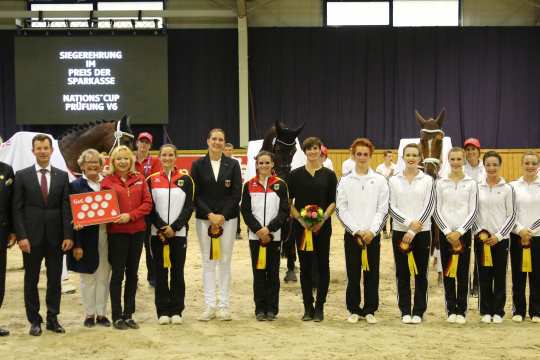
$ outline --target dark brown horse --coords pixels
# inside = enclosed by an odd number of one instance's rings
[[[291,164],[293,157],[296,152],[296,139],[305,125],[305,123],[294,129],[288,129],[283,123],[276,121],[274,126],[266,133],[261,150],[265,150],[274,153],[275,164],[274,168],[278,176],[286,180],[291,170]]]
[[[80,169],[77,161],[81,153],[88,148],[93,148],[102,153],[109,153],[113,147],[119,144],[126,145],[132,147],[133,138],[128,117],[125,115],[119,120],[102,120],[85,124],[78,125],[65,132],[59,139],[59,147],[68,169],[74,173],[80,173]]]
[[[425,119],[416,109],[415,112],[416,119],[421,128],[420,133],[420,144],[422,152],[422,164],[426,173],[430,175],[436,180],[438,173],[441,168],[441,159],[444,134],[442,127],[446,114],[446,110],[443,108],[439,114],[434,120],[433,118]]]
[[[435,119],[432,118],[426,119],[417,111],[415,111],[416,119],[421,128],[420,133],[420,145],[422,153],[422,164],[424,171],[436,180],[440,169],[441,169],[442,161],[441,157],[442,153],[444,134],[442,127],[446,114],[444,107]],[[432,223],[432,236],[431,253],[440,248],[440,232],[434,221]],[[438,277],[439,285],[442,281],[442,273],[439,272]]]

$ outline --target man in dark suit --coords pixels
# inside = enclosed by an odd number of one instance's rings
[[[6,265],[7,255],[7,248],[11,247],[15,242],[15,235],[12,230],[11,212],[14,175],[12,168],[7,164],[0,162],[0,307],[2,304],[5,292]],[[9,335],[9,331],[0,327],[0,336],[5,336]]]
[[[32,151],[36,159],[36,164],[16,172],[13,200],[13,221],[19,247],[22,251],[25,271],[24,280],[24,298],[27,318],[31,324],[30,335],[37,336],[41,335],[41,326],[42,318],[39,313],[40,306],[39,295],[37,288],[42,260],[45,258],[47,277],[47,290],[46,294],[47,314],[46,328],[57,333],[65,333],[64,329],[59,323],[57,319],[60,309],[62,262],[62,253],[71,249],[73,245],[72,237],[73,233],[69,200],[69,181],[67,173],[50,165],[50,160],[53,149],[51,140],[47,135],[39,134],[32,139]]]

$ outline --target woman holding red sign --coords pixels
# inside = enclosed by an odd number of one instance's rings
[[[405,170],[389,178],[390,196],[390,206],[389,211],[394,221],[392,225],[393,232],[392,239],[398,289],[398,304],[404,324],[420,324],[427,307],[427,295],[428,283],[427,276],[431,235],[431,218],[435,205],[433,178],[418,169],[421,157],[421,152],[418,144],[407,144],[403,150],[403,159],[405,163]],[[415,280],[414,304],[411,311],[411,294],[410,279],[411,275]]]
[[[350,314],[347,321],[351,323],[357,323],[360,317],[364,317],[369,324],[376,324],[375,313],[378,309],[379,301],[380,232],[386,223],[388,210],[389,192],[387,180],[384,176],[375,172],[369,167],[374,147],[370,140],[365,138],[359,138],[354,141],[350,148],[351,156],[355,161],[355,168],[347,175],[341,178],[337,189],[336,202],[336,214],[345,227],[344,242],[347,276],[346,305]],[[362,272],[364,278],[363,282],[364,306],[360,307],[362,297],[360,287]]]
[[[249,229],[249,243],[252,262],[254,298],[256,319],[260,321],[266,320],[271,321],[275,320],[278,313],[280,283],[279,278],[280,254],[281,227],[289,215],[288,190],[285,182],[272,174],[274,163],[274,155],[267,151],[262,151],[255,157],[257,176],[246,182],[243,189],[241,207],[242,216]]]
[[[132,315],[135,311],[135,301],[138,278],[137,274],[142,250],[146,227],[145,218],[152,210],[152,200],[144,176],[135,171],[135,156],[127,146],[119,146],[112,152],[110,162],[110,174],[102,181],[102,190],[112,190],[116,192],[121,213],[115,222],[108,224],[109,260],[112,267],[112,273],[110,285],[110,293],[113,325],[116,329],[125,330],[129,328],[138,329],[138,324],[132,319]],[[124,275],[125,273],[124,300],[124,308],[122,312],[121,297]]]
[[[171,323],[179,325],[183,322],[182,315],[184,308],[185,287],[184,276],[184,268],[186,256],[188,223],[193,211],[194,191],[194,184],[192,179],[186,172],[175,168],[176,154],[176,147],[170,143],[161,146],[159,153],[162,170],[149,176],[148,181],[154,205],[150,218],[152,224],[150,245],[152,250],[152,259],[155,272],[155,302],[159,325],[165,325]]]
[[[85,226],[75,225],[74,239],[75,243],[73,250],[68,255],[67,261],[69,270],[80,273],[80,282],[82,299],[86,315],[83,326],[92,327],[96,324],[109,327],[110,323],[106,316],[107,304],[110,283],[111,269],[108,258],[108,246],[106,224]],[[79,156],[78,163],[84,175],[70,183],[70,194],[76,194],[100,191],[103,178],[101,174],[104,162],[98,151],[94,149],[87,149]]]
[[[306,165],[292,171],[288,181],[290,196],[294,203],[291,208],[291,215],[297,220],[292,224],[300,261],[300,276],[304,307],[303,321],[314,321],[319,322],[324,319],[324,306],[328,292],[330,272],[329,265],[329,259],[330,239],[332,231],[330,218],[335,209],[337,179],[335,173],[331,170],[322,166],[320,161],[322,141],[316,137],[310,137],[304,140],[302,147],[307,159]],[[315,306],[312,292],[313,264],[314,258],[316,258],[319,278]]]
[[[449,151],[448,158],[451,169],[450,174],[437,180],[436,187],[437,203],[434,218],[440,230],[446,237],[440,242],[441,259],[444,270],[444,285],[447,319],[448,323],[466,324],[466,320],[469,279],[470,256],[472,237],[471,227],[475,224],[477,216],[478,191],[476,181],[464,173],[465,151],[459,147],[454,147]]]
[[[506,299],[506,274],[509,246],[510,233],[514,226],[516,217],[515,194],[513,189],[500,175],[502,160],[499,154],[494,151],[488,151],[483,158],[483,162],[486,172],[486,177],[478,184],[479,202],[479,212],[475,237],[475,254],[479,276],[479,297],[481,321],[485,323],[503,323],[504,309]]]

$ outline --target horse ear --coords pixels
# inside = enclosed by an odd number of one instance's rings
[[[442,123],[444,122],[446,115],[446,110],[444,107],[439,114],[436,119],[437,125],[438,123],[439,128],[442,128]]]
[[[277,134],[281,133],[282,129],[281,122],[279,120],[275,120],[275,126],[274,124],[276,131]]]
[[[417,123],[421,126],[419,127],[424,128],[425,124],[426,121],[418,111],[419,110],[415,110],[415,116]]]
[[[295,135],[295,137],[297,137],[303,129],[305,126],[305,122],[303,122],[299,127],[294,130],[293,131]]]

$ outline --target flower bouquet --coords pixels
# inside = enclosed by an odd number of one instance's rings
[[[300,212],[300,216],[304,223],[310,228],[316,224],[322,222],[324,219],[324,211],[317,205],[306,205]],[[311,252],[313,251],[313,234],[311,229],[305,229],[303,235],[300,248],[301,250]]]

